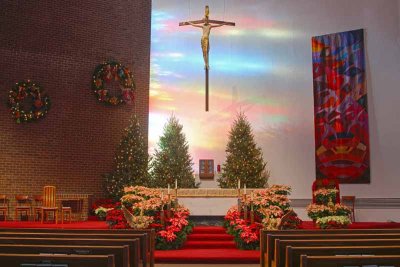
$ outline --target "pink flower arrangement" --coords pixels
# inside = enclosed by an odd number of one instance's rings
[[[161,200],[161,191],[157,189],[148,188],[141,186],[130,186],[124,188],[125,195],[121,197],[121,202],[124,207],[125,215],[120,208],[115,208],[111,214],[107,213],[107,220],[112,228],[135,228],[139,229],[148,228],[155,228],[157,233],[156,238],[156,248],[161,249],[172,249],[181,247],[186,239],[186,234],[190,232],[192,228],[191,224],[188,220],[190,213],[187,208],[177,205],[173,199],[170,200],[165,197]],[[167,212],[166,205],[167,201],[170,201],[168,206],[172,206]],[[127,222],[126,215],[129,220],[129,225]]]
[[[242,205],[247,207],[239,212],[237,205],[230,208],[225,216],[225,226],[228,232],[235,237],[235,241],[238,247],[244,249],[256,249],[259,245],[259,235],[260,229],[276,229],[280,226],[282,217],[290,211],[293,213],[290,221],[285,223],[285,227],[293,229],[298,227],[301,221],[297,216],[290,208],[290,201],[288,197],[290,193],[291,189],[289,186],[281,185],[274,185],[269,188],[254,190],[252,193],[252,197],[246,196],[241,196]],[[252,215],[255,220],[250,220]],[[246,219],[245,219],[244,212],[246,212]]]

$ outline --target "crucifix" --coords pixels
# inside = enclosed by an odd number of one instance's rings
[[[201,40],[201,45],[205,67],[204,66],[205,72],[205,85],[206,92],[205,106],[206,104],[205,110],[208,111],[209,109],[209,51],[210,47],[209,42],[209,37],[211,29],[216,27],[220,27],[225,25],[230,26],[235,26],[235,22],[230,22],[215,20],[209,20],[209,7],[205,5],[205,15],[203,19],[194,21],[180,22],[178,26],[183,26],[190,25],[195,27],[202,28],[203,34]]]

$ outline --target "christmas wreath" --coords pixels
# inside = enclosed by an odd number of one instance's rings
[[[29,80],[25,81],[22,81],[15,84],[12,89],[9,93],[9,101],[8,101],[13,118],[15,119],[17,123],[26,122],[30,122],[44,117],[49,110],[51,104],[50,99],[43,91],[40,85],[36,84]],[[32,102],[31,107],[29,110],[24,109],[24,99],[29,96],[32,98]]]
[[[129,69],[121,65],[119,62],[109,61],[102,64],[98,65],[95,69],[93,76],[92,85],[92,89],[100,102],[112,105],[117,105],[124,102],[129,104],[133,103],[134,95],[135,84],[133,80],[133,76]],[[109,91],[105,88],[105,84],[109,83],[113,80],[118,81],[121,89],[121,95],[111,95]]]

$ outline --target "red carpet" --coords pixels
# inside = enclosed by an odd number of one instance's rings
[[[155,258],[156,263],[212,263],[216,264],[221,263],[252,263],[256,264],[259,263],[260,255],[260,251],[246,251],[237,249],[232,236],[225,233],[225,229],[223,227],[209,226],[198,226],[193,228],[193,233],[189,235],[186,243],[182,249],[178,250],[160,251],[156,251]]]

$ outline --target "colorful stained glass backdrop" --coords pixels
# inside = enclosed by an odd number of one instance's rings
[[[312,37],[313,78],[314,96],[315,135],[316,155],[316,172],[317,178],[329,177],[339,179],[340,183],[370,183],[369,140],[367,102],[366,79],[364,49],[364,38],[363,29]]]

